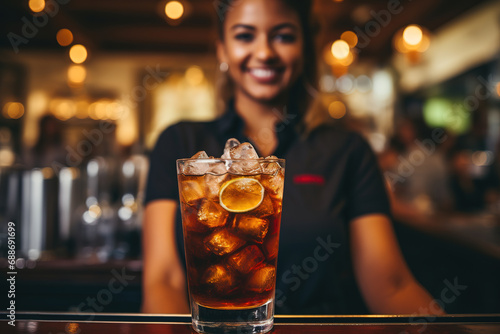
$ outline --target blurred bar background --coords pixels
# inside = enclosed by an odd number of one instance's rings
[[[216,27],[219,13],[228,9],[228,1],[210,0],[119,0],[7,0],[0,3],[0,243],[0,267],[7,272],[7,222],[16,223],[18,282],[18,310],[58,311],[79,310],[113,312],[139,312],[141,263],[140,244],[143,193],[148,169],[148,155],[162,129],[180,120],[210,120],[217,116],[217,62],[215,58]],[[500,313],[500,2],[483,0],[371,0],[315,0],[315,14],[322,32],[317,36],[320,77],[319,103],[335,120],[364,134],[377,154],[393,199],[395,227],[405,256],[418,280],[438,299],[446,281],[458,281],[469,288],[445,309],[451,313]],[[125,277],[123,293],[113,294],[109,302],[90,307],[86,298],[98,295],[115,276]]]

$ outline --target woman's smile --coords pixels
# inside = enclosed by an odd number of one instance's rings
[[[283,68],[257,67],[255,68],[248,68],[247,71],[258,83],[263,84],[270,84],[278,82],[281,77],[283,72]]]

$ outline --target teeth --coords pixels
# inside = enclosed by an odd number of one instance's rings
[[[269,78],[275,75],[276,73],[276,71],[275,70],[265,69],[252,69],[251,72],[255,77],[262,78]]]

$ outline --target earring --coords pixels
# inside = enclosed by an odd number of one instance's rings
[[[219,66],[219,70],[222,72],[227,72],[229,68],[229,65],[225,62],[221,62]]]

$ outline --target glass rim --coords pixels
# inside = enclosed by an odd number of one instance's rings
[[[220,158],[204,159],[188,158],[184,158],[182,159],[177,159],[176,162],[178,163],[187,162],[191,162],[195,161],[201,163],[210,163],[225,162],[229,161],[246,162],[272,162],[285,163],[286,161],[285,159],[279,158],[269,158],[247,159],[224,159]]]

